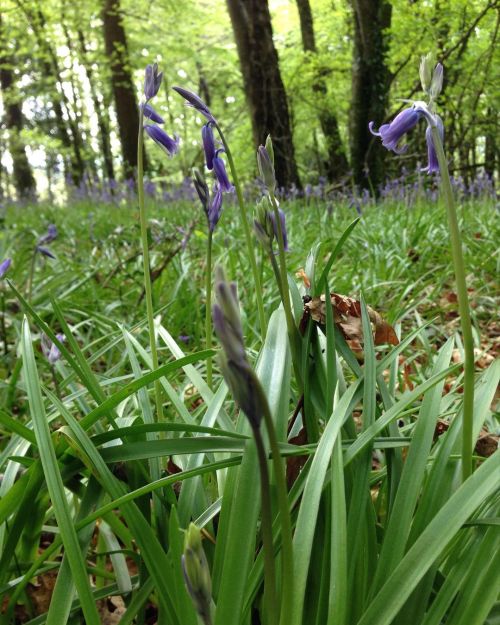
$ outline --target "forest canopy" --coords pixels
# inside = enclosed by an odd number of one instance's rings
[[[204,118],[190,114],[171,86],[180,85],[202,95],[230,135],[236,162],[248,182],[257,176],[253,150],[271,132],[277,153],[276,172],[281,186],[302,188],[323,179],[334,185],[355,185],[375,191],[385,180],[406,171],[417,176],[426,147],[423,132],[409,137],[409,149],[397,159],[388,158],[385,150],[368,131],[368,121],[380,126],[406,105],[400,98],[422,98],[417,72],[421,55],[432,51],[445,68],[443,91],[439,101],[452,173],[468,180],[483,171],[492,176],[499,159],[495,136],[498,120],[498,59],[495,55],[500,15],[496,2],[481,0],[249,0],[180,0],[139,1],[121,0],[3,0],[0,19],[1,135],[0,193],[4,198],[28,196],[57,197],[65,184],[80,185],[85,181],[112,181],[134,178],[137,161],[138,109],[146,64],[157,62],[165,75],[154,106],[181,145],[174,168],[159,150],[147,149],[146,166],[148,178],[167,184],[189,177],[192,167],[203,162],[198,137]]]

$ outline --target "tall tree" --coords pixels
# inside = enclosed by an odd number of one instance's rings
[[[78,184],[82,178],[85,167],[82,152],[82,142],[78,127],[78,122],[72,117],[69,104],[63,88],[63,81],[57,56],[48,36],[45,16],[39,4],[32,5],[22,0],[16,0],[17,5],[25,15],[34,34],[40,53],[39,58],[46,85],[50,91],[50,103],[55,116],[55,120],[58,136],[65,151],[64,157],[70,156],[70,172],[74,183]]]
[[[328,102],[327,95],[327,85],[324,70],[320,67],[315,70],[312,86],[314,94],[314,99],[317,110],[321,128],[324,136],[327,150],[328,158],[324,166],[324,170],[329,181],[336,181],[348,172],[348,163],[340,135],[338,121]],[[306,54],[317,57],[317,51],[311,6],[309,0],[296,0],[299,14],[303,49]]]
[[[385,31],[390,27],[392,8],[388,0],[352,0],[354,23],[354,43],[352,77],[352,96],[350,122],[350,140],[351,164],[355,183],[365,187],[371,185],[374,189],[383,179],[383,166],[384,150],[369,132],[368,125],[371,120],[381,125],[386,114],[390,81],[390,73],[386,64],[386,56],[388,48],[388,36]]]
[[[279,185],[288,186],[295,184],[300,187],[300,180],[296,164],[287,98],[279,67],[278,55],[273,42],[271,18],[267,0],[226,0],[235,36],[243,78],[245,91],[251,115],[254,140],[256,146],[265,142],[267,134],[272,135],[274,150],[276,175]]]
[[[103,95],[99,95],[95,84],[94,75],[92,64],[89,60],[88,49],[83,30],[79,27],[77,30],[80,54],[89,83],[95,113],[96,113],[99,136],[104,162],[104,169],[107,177],[110,181],[114,179],[114,168],[111,148],[108,119],[105,111]]]
[[[122,150],[124,173],[126,177],[134,177],[137,165],[137,139],[139,128],[138,109],[135,89],[131,74],[127,41],[120,10],[120,0],[103,0],[103,18],[105,49],[110,62],[112,88],[115,104],[119,134]]]
[[[19,197],[28,197],[36,195],[36,185],[32,170],[26,155],[25,145],[21,136],[24,121],[20,99],[15,88],[13,69],[13,60],[8,51],[3,21],[0,12],[0,83],[5,113],[5,125],[9,133],[9,149],[13,163],[14,186]]]

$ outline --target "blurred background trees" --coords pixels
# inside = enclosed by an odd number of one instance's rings
[[[3,0],[0,12],[0,195],[5,196],[55,196],[68,182],[76,186],[133,177],[136,163],[137,114],[145,64],[157,61],[165,73],[164,85],[157,99],[157,111],[165,118],[167,132],[181,136],[182,149],[174,165],[155,150],[148,155],[148,175],[164,184],[188,175],[192,166],[202,162],[198,132],[204,120],[186,112],[183,103],[170,88],[175,83],[196,91],[206,99],[229,137],[239,167],[249,181],[257,175],[253,151],[269,131],[273,136],[280,185],[301,187],[324,177],[333,188],[344,183],[375,190],[383,181],[404,171],[418,176],[418,161],[424,160],[423,133],[413,133],[408,152],[398,159],[385,159],[384,151],[367,130],[369,120],[380,126],[404,106],[397,98],[419,98],[418,67],[420,55],[433,49],[445,67],[445,87],[440,102],[446,129],[446,141],[454,172],[468,181],[481,168],[493,176],[498,165],[498,58],[495,54],[500,16],[497,2],[482,0],[188,0],[86,0],[75,3],[65,0]]]

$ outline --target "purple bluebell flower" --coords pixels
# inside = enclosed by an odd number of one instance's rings
[[[47,359],[50,364],[53,365],[60,359],[61,353],[58,347],[43,333],[41,336],[41,344],[42,352]],[[57,334],[56,336],[59,341],[62,342],[66,339],[63,334]]]
[[[369,130],[373,135],[382,137],[382,145],[398,154],[404,153],[407,149],[407,145],[398,148],[398,143],[404,135],[415,127],[421,116],[421,111],[411,107],[400,112],[391,123],[382,125],[377,133],[373,128],[375,123],[370,121]]]
[[[174,85],[173,89],[186,100],[188,105],[200,112],[209,122],[216,123],[216,121],[210,110],[200,97],[194,93],[188,90]]]
[[[216,183],[210,205],[208,209],[207,216],[210,232],[213,232],[220,218],[222,210],[222,189],[220,185]]]
[[[144,129],[147,133],[170,157],[177,153],[178,149],[179,141],[178,137],[171,138],[166,132],[159,127],[151,124],[145,124]]]
[[[157,95],[159,89],[162,81],[163,73],[158,71],[158,66],[156,62],[152,65],[148,64],[145,71],[144,94],[147,102],[148,101]]]
[[[162,124],[164,123],[164,119],[158,114],[150,104],[146,103],[141,105],[142,110],[144,116],[153,122],[157,123]]]
[[[421,169],[421,171],[429,174],[439,172],[439,165],[436,151],[432,135],[432,130],[429,125],[426,130],[426,138],[428,154],[428,163],[427,167]],[[441,119],[438,115],[435,115],[436,124],[441,141],[442,143],[444,140],[444,128],[443,123]]]
[[[40,245],[44,245],[52,242],[56,239],[58,234],[57,231],[55,224],[49,224],[47,228],[47,231],[45,235],[41,236],[38,240],[38,244]]]
[[[281,228],[283,237],[284,249],[285,251],[289,251],[288,244],[287,232],[286,227],[286,217],[284,212],[280,207],[278,210]],[[279,240],[278,228],[277,226],[275,214],[274,212],[270,211],[269,214],[273,227],[274,233],[276,240]]]
[[[214,172],[219,183],[221,187],[223,192],[231,192],[234,190],[234,186],[230,182],[226,170],[224,162],[219,156],[219,153],[225,150],[220,149],[217,150],[213,159],[213,166]]]
[[[55,256],[47,247],[43,246],[37,245],[35,250],[44,256],[53,259],[57,258]]]
[[[202,138],[204,151],[205,153],[206,165],[209,170],[213,170],[213,162],[215,155],[215,143],[214,139],[213,130],[210,122],[202,126]]]
[[[0,279],[1,279],[5,276],[9,269],[12,263],[12,262],[11,258],[7,258],[1,262],[0,265]]]

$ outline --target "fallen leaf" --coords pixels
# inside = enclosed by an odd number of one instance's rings
[[[302,267],[295,274],[297,278],[302,279],[304,286],[308,289],[310,289],[311,285],[310,280],[305,271]]]

